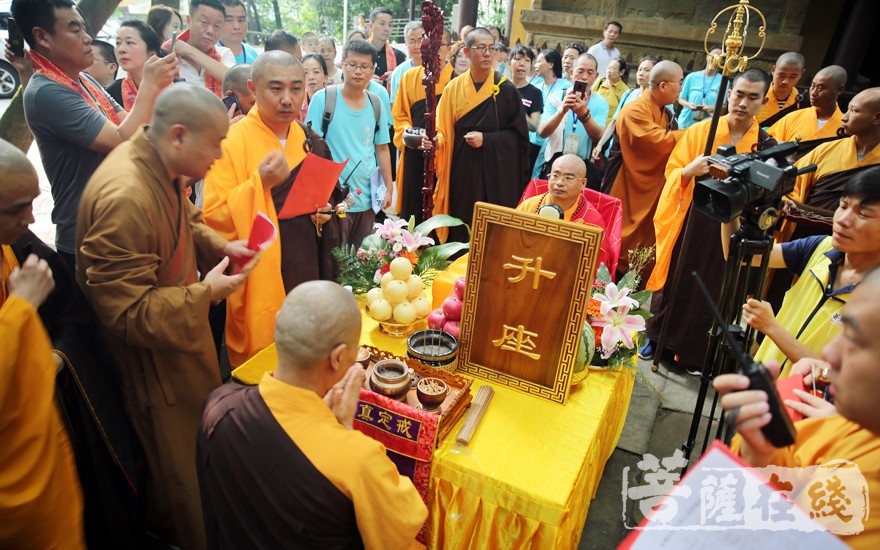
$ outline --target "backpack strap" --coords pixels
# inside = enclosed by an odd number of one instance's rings
[[[322,119],[322,135],[326,136],[329,125],[332,120],[337,98],[337,91],[338,85],[335,84],[325,87],[325,107]]]
[[[333,84],[325,88],[325,106],[322,118],[322,133],[326,138],[328,126],[332,120],[337,98],[337,91],[338,85]],[[381,100],[376,94],[366,89],[367,97],[374,111],[375,123],[375,128],[374,133],[379,130],[379,123],[381,112]]]

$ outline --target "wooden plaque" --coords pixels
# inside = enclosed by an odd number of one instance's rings
[[[476,203],[475,208],[461,334],[461,346],[458,370],[562,404],[568,394],[571,372],[576,356],[594,278],[603,230],[594,226],[549,219],[492,204]]]

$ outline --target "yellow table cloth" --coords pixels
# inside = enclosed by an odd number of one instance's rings
[[[429,491],[428,548],[575,548],[579,541],[590,503],[595,494],[606,462],[617,443],[625,420],[634,381],[634,371],[593,371],[583,384],[573,388],[564,406],[477,379],[471,389],[474,396],[481,385],[491,385],[495,395],[469,446],[459,446],[454,442],[464,416],[434,453]],[[256,385],[264,372],[274,370],[277,357],[272,345],[235,370],[233,376],[245,383]],[[406,338],[393,338],[380,333],[376,322],[364,316],[361,342],[402,356],[406,354]]]

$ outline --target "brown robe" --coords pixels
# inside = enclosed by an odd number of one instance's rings
[[[655,243],[653,217],[666,179],[664,173],[667,161],[682,132],[675,130],[674,120],[669,110],[655,103],[650,93],[646,93],[624,107],[616,122],[615,131],[615,144],[609,164],[616,164],[614,156],[622,156],[622,163],[616,173],[611,170],[606,171],[601,190],[622,200],[623,222],[621,237],[621,260],[619,269],[624,272],[628,263],[628,251],[637,247],[649,247]],[[653,262],[645,268],[644,274],[650,273]]]
[[[217,357],[208,321],[208,310],[211,300],[209,284],[198,281],[198,271],[205,273],[217,263],[226,241],[203,224],[200,211],[186,199],[177,181],[170,181],[160,157],[141,128],[131,140],[117,147],[94,173],[82,197],[77,225],[77,280],[91,302],[120,369],[126,410],[147,454],[149,478],[146,488],[148,526],[168,541],[186,548],[204,548],[205,542],[195,465],[195,442],[202,405],[209,392],[220,385]]]

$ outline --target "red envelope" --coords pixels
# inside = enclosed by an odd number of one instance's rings
[[[339,163],[318,156],[310,152],[305,157],[281,210],[278,214],[278,219],[286,219],[316,212],[316,205],[323,206],[327,204],[335,186],[348,160]]]
[[[253,222],[247,245],[247,248],[256,252],[266,249],[274,241],[277,236],[277,228],[266,214],[259,211]]]
[[[793,392],[794,389],[804,390],[804,375],[791,375],[786,378],[782,379],[777,382],[777,387],[780,397],[783,402],[787,399],[802,401]],[[785,408],[793,422],[804,418],[802,414],[787,406]]]

